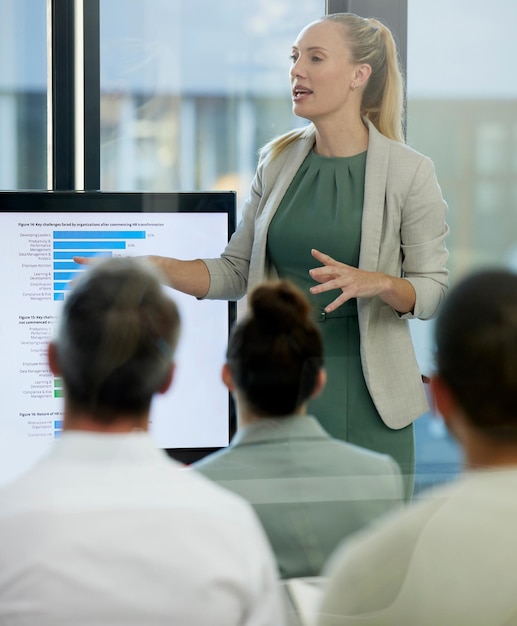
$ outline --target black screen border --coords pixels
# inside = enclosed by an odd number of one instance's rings
[[[168,213],[172,212],[225,213],[228,217],[228,228],[227,239],[229,240],[236,227],[236,191],[155,192],[135,191],[91,191],[14,190],[0,192],[0,212],[40,213],[91,213],[95,212],[126,213]],[[209,448],[168,448],[164,451],[172,458],[185,464],[190,464],[220,449],[219,447]],[[236,413],[233,398],[229,392],[228,442],[236,431]],[[229,331],[235,322],[237,311],[236,302],[228,301],[228,325]]]

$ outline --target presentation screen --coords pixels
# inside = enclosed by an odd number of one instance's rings
[[[54,333],[61,308],[71,288],[71,282],[88,268],[73,262],[73,257],[164,255],[184,259],[219,256],[235,227],[235,192],[153,193],[73,192],[0,192],[0,269],[4,294],[0,316],[0,361],[3,399],[0,417],[0,485],[13,479],[37,461],[61,433],[63,425],[63,390],[61,380],[50,373],[47,363],[47,346]],[[228,445],[234,417],[229,394],[220,377],[230,327],[235,317],[235,304],[224,301],[199,300],[166,287],[180,309],[182,331],[176,355],[176,371],[173,385],[167,394],[156,397],[152,404],[150,432],[157,445],[182,462],[191,462],[214,450]]]

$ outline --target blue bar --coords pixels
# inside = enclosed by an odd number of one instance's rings
[[[71,282],[54,282],[54,291],[69,291],[72,287],[70,283]]]
[[[93,250],[97,249],[101,250],[120,249],[126,249],[126,242],[110,241],[101,242],[85,241],[80,242],[54,241],[53,246],[54,250],[74,249],[77,252],[81,250]],[[77,256],[81,256],[81,254],[77,254]]]
[[[54,433],[54,438],[59,438],[61,436],[62,432],[62,430],[55,430]]]
[[[54,423],[54,428],[58,429],[62,429],[63,427],[63,420],[55,420]]]
[[[54,262],[53,267],[54,270],[74,270],[85,269],[85,266],[81,264],[72,261],[64,262],[60,261],[62,262]]]
[[[54,239],[146,239],[146,231],[53,231]]]
[[[70,251],[58,251],[54,252],[53,257],[56,260],[71,260],[75,256],[82,256],[80,257],[90,258],[99,256],[100,257],[109,257],[113,256],[112,252],[108,251],[103,252],[91,251],[84,251],[79,255],[74,251],[72,250]]]
[[[54,293],[54,301],[64,301],[64,293]]]
[[[67,271],[69,272],[54,272],[54,280],[57,281],[69,281],[79,277],[83,272],[77,271],[78,272],[71,271]]]

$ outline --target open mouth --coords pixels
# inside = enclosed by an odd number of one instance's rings
[[[313,93],[312,91],[306,88],[300,87],[295,87],[293,90],[293,97],[294,99],[298,99],[302,97]]]

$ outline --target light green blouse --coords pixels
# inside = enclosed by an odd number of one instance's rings
[[[315,296],[309,295],[309,288],[315,284],[307,272],[320,264],[311,256],[311,249],[315,248],[339,261],[358,267],[360,246],[366,160],[366,152],[350,157],[332,158],[321,156],[311,151],[296,174],[283,199],[270,225],[268,237],[268,253],[280,277],[291,279],[309,296],[314,306],[324,307],[337,296],[338,292],[329,292]]]

